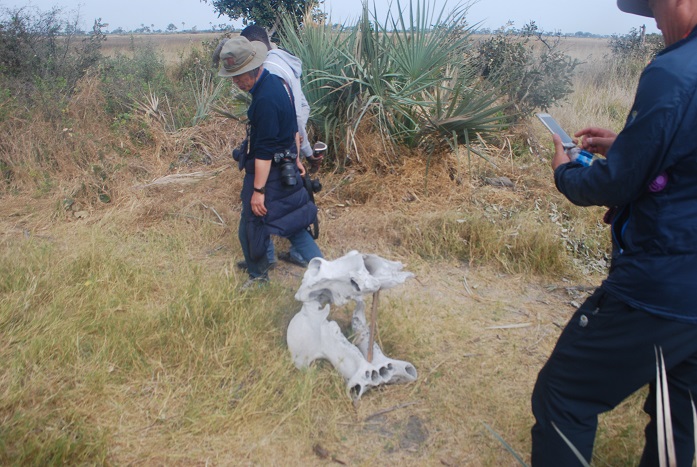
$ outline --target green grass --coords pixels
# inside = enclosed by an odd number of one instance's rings
[[[220,234],[223,227],[187,217],[166,215],[148,227],[134,227],[131,214],[117,210],[92,223],[65,223],[54,226],[48,235],[9,235],[0,242],[0,404],[0,464],[195,463],[209,458],[223,464],[248,459],[252,463],[275,464],[286,459],[306,463],[317,459],[311,448],[316,442],[339,457],[363,466],[384,457],[411,465],[434,462],[447,448],[435,433],[454,431],[460,437],[476,434],[480,427],[467,421],[472,416],[492,421],[511,411],[524,412],[525,386],[518,386],[520,404],[483,412],[473,407],[492,408],[499,395],[480,405],[482,374],[466,384],[458,401],[451,387],[469,374],[480,374],[458,355],[474,346],[488,355],[495,340],[467,345],[481,334],[483,323],[510,319],[499,304],[487,304],[473,321],[468,307],[455,304],[466,297],[466,289],[454,297],[456,284],[443,294],[414,282],[381,301],[378,340],[388,356],[415,362],[421,375],[416,383],[369,392],[358,406],[352,405],[341,377],[326,363],[300,372],[293,367],[285,343],[285,328],[300,306],[293,298],[300,279],[276,275],[270,288],[241,294],[237,287],[246,278],[233,268],[239,249],[233,237]],[[399,225],[405,245],[414,249],[411,261],[442,262],[474,227],[466,227],[450,214]],[[419,455],[405,451],[410,416],[432,432],[430,447],[422,446]],[[501,434],[518,441],[528,429],[524,416]],[[492,444],[481,458],[485,465],[496,465],[505,455]],[[371,414],[404,403],[413,405],[372,421],[365,421]],[[485,388],[517,370],[505,362]],[[333,311],[333,318],[348,324],[350,309]],[[389,434],[373,439],[369,434],[375,425]],[[455,455],[461,460],[474,448],[463,446]],[[432,285],[443,286],[450,280],[445,277]],[[458,237],[451,246],[442,236]],[[425,293],[439,299],[421,302]],[[486,232],[492,242],[497,238],[494,230]],[[461,254],[477,252],[468,246]],[[460,362],[454,369],[447,361]],[[500,396],[510,398],[510,389]]]
[[[5,344],[0,349],[2,442],[0,452],[0,462],[61,463],[101,463],[107,455],[106,440],[113,436],[114,410],[118,404],[127,412],[136,409],[138,393],[151,383],[158,387],[144,414],[144,423],[176,419],[177,430],[209,431],[228,428],[252,415],[268,419],[295,408],[301,395],[308,390],[306,381],[288,385],[287,377],[293,370],[285,350],[282,324],[297,307],[289,299],[287,291],[272,287],[262,296],[237,293],[238,277],[227,277],[222,270],[207,269],[188,258],[189,241],[178,235],[135,235],[126,240],[114,228],[81,230],[68,249],[49,241],[33,240],[4,245],[1,266],[0,330]],[[136,392],[135,400],[123,399],[124,393]]]

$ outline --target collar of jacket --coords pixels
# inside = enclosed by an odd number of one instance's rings
[[[264,80],[268,77],[269,73],[268,70],[264,69],[263,70],[261,74],[257,80],[254,85],[250,90],[250,94],[254,95],[255,92]]]

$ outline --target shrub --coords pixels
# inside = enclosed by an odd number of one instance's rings
[[[57,91],[63,96],[72,93],[78,81],[101,57],[101,43],[106,39],[102,29],[106,26],[96,19],[91,34],[81,34],[77,26],[78,19],[71,21],[62,17],[60,9],[55,8],[45,12],[24,7],[0,12],[0,75],[18,92],[29,97],[37,87],[48,87]]]
[[[505,94],[520,118],[525,117],[538,109],[546,110],[572,92],[572,79],[574,71],[580,63],[560,50],[560,35],[546,35],[531,21],[520,30],[504,27],[498,30],[495,35],[479,45],[476,57],[481,76]]]
[[[631,70],[635,74],[640,73],[643,69],[655,56],[659,52],[664,48],[664,42],[662,36],[658,34],[646,34],[643,30],[639,30],[632,28],[627,34],[621,35],[612,35],[609,44],[612,59],[619,67]]]
[[[200,46],[194,47],[185,54],[180,55],[178,62],[174,64],[167,64],[163,55],[152,42],[137,45],[132,39],[130,48],[127,53],[120,53],[113,57],[104,59],[100,69],[105,93],[108,99],[107,111],[122,122],[129,119],[135,108],[153,116],[164,124],[165,131],[174,131],[186,127],[194,126],[209,116],[216,101],[220,101],[216,107],[229,107],[229,98],[222,96],[224,90],[229,90],[232,80],[216,80],[211,69],[210,57],[218,41],[204,41]]]
[[[465,22],[466,7],[455,7],[447,15],[443,9],[437,11],[430,0],[409,1],[409,6],[404,8],[397,2],[397,15],[390,14],[381,24],[365,4],[358,24],[352,27],[335,28],[306,21],[303,28],[297,32],[288,21],[283,27],[282,44],[303,59],[305,78],[305,93],[313,112],[312,117],[326,141],[338,152],[350,153],[356,148],[354,136],[360,127],[384,136],[388,154],[399,155],[398,146],[436,148],[443,147],[450,138],[464,142],[500,128],[501,107],[494,104],[498,97],[479,88],[478,79],[463,52],[471,43],[469,38],[471,31]]]
[[[100,70],[108,101],[107,109],[110,114],[115,115],[129,112],[135,101],[139,100],[148,95],[172,94],[172,83],[166,73],[164,57],[155,48],[152,44],[136,46],[132,41],[129,54],[118,54],[114,57],[104,59]]]

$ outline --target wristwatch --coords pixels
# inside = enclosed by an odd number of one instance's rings
[[[258,188],[255,187],[253,188],[255,192],[262,194],[265,194],[265,185],[264,187]]]

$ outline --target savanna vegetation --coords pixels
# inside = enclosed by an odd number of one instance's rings
[[[556,192],[550,173],[550,136],[529,115],[547,108],[569,132],[592,123],[619,130],[629,109],[641,65],[655,52],[631,33],[610,40],[544,35],[533,22],[517,32],[509,27],[485,37],[472,34],[466,8],[441,13],[426,1],[404,5],[406,14],[377,19],[367,7],[357,25],[327,28],[307,17],[302,28],[281,25],[279,41],[304,61],[306,94],[313,107],[311,137],[329,142],[331,151],[319,174],[324,188],[316,197],[320,210],[320,248],[330,260],[354,249],[404,262],[417,279],[382,296],[378,340],[387,355],[413,362],[420,374],[415,384],[380,388],[352,402],[340,375],[322,362],[303,372],[293,367],[284,340],[286,324],[300,308],[294,297],[304,270],[283,263],[271,273],[272,284],[263,290],[239,291],[246,275],[234,267],[242,256],[236,235],[241,177],[229,154],[244,136],[244,99],[210,69],[210,54],[221,35],[172,51],[168,36],[132,37],[116,48],[97,22],[91,34],[78,36],[59,12],[4,11],[0,17],[0,459],[2,465],[104,464],[187,465],[516,465],[516,461],[489,430],[489,426],[525,458],[531,442],[529,398],[536,375],[571,312],[604,277],[609,246],[602,208],[578,209]],[[643,441],[642,397],[638,394],[601,419],[594,465],[636,465]],[[348,329],[351,309],[338,308],[330,316]]]

